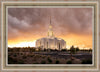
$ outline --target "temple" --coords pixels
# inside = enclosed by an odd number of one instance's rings
[[[67,48],[66,47],[66,41],[63,40],[63,39],[55,37],[53,32],[53,28],[51,22],[51,16],[50,18],[50,24],[49,25],[47,37],[41,38],[37,40],[36,41],[36,46],[37,48],[48,49],[55,49],[59,50]]]

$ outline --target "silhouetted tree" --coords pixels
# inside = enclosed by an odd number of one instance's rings
[[[48,49],[44,48],[44,52],[45,51]]]
[[[70,53],[74,54],[75,53],[75,49],[73,45],[70,49]]]
[[[89,51],[90,52],[93,50],[90,48]]]
[[[79,47],[76,47],[76,52],[80,51],[79,50]]]

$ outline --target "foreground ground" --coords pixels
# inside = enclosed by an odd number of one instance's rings
[[[87,52],[83,53],[79,52],[80,53],[74,54],[72,54],[72,55],[67,52],[19,52],[21,53],[17,52],[8,52],[8,64],[92,64],[92,54],[90,53],[85,53]]]

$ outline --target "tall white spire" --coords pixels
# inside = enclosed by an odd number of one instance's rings
[[[54,37],[52,28],[51,21],[51,15],[50,18],[50,22],[48,32],[48,37],[51,37],[49,38]]]

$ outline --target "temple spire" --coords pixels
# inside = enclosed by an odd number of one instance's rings
[[[48,32],[48,37],[54,37],[52,28],[51,21],[51,15],[50,17],[50,22]]]

